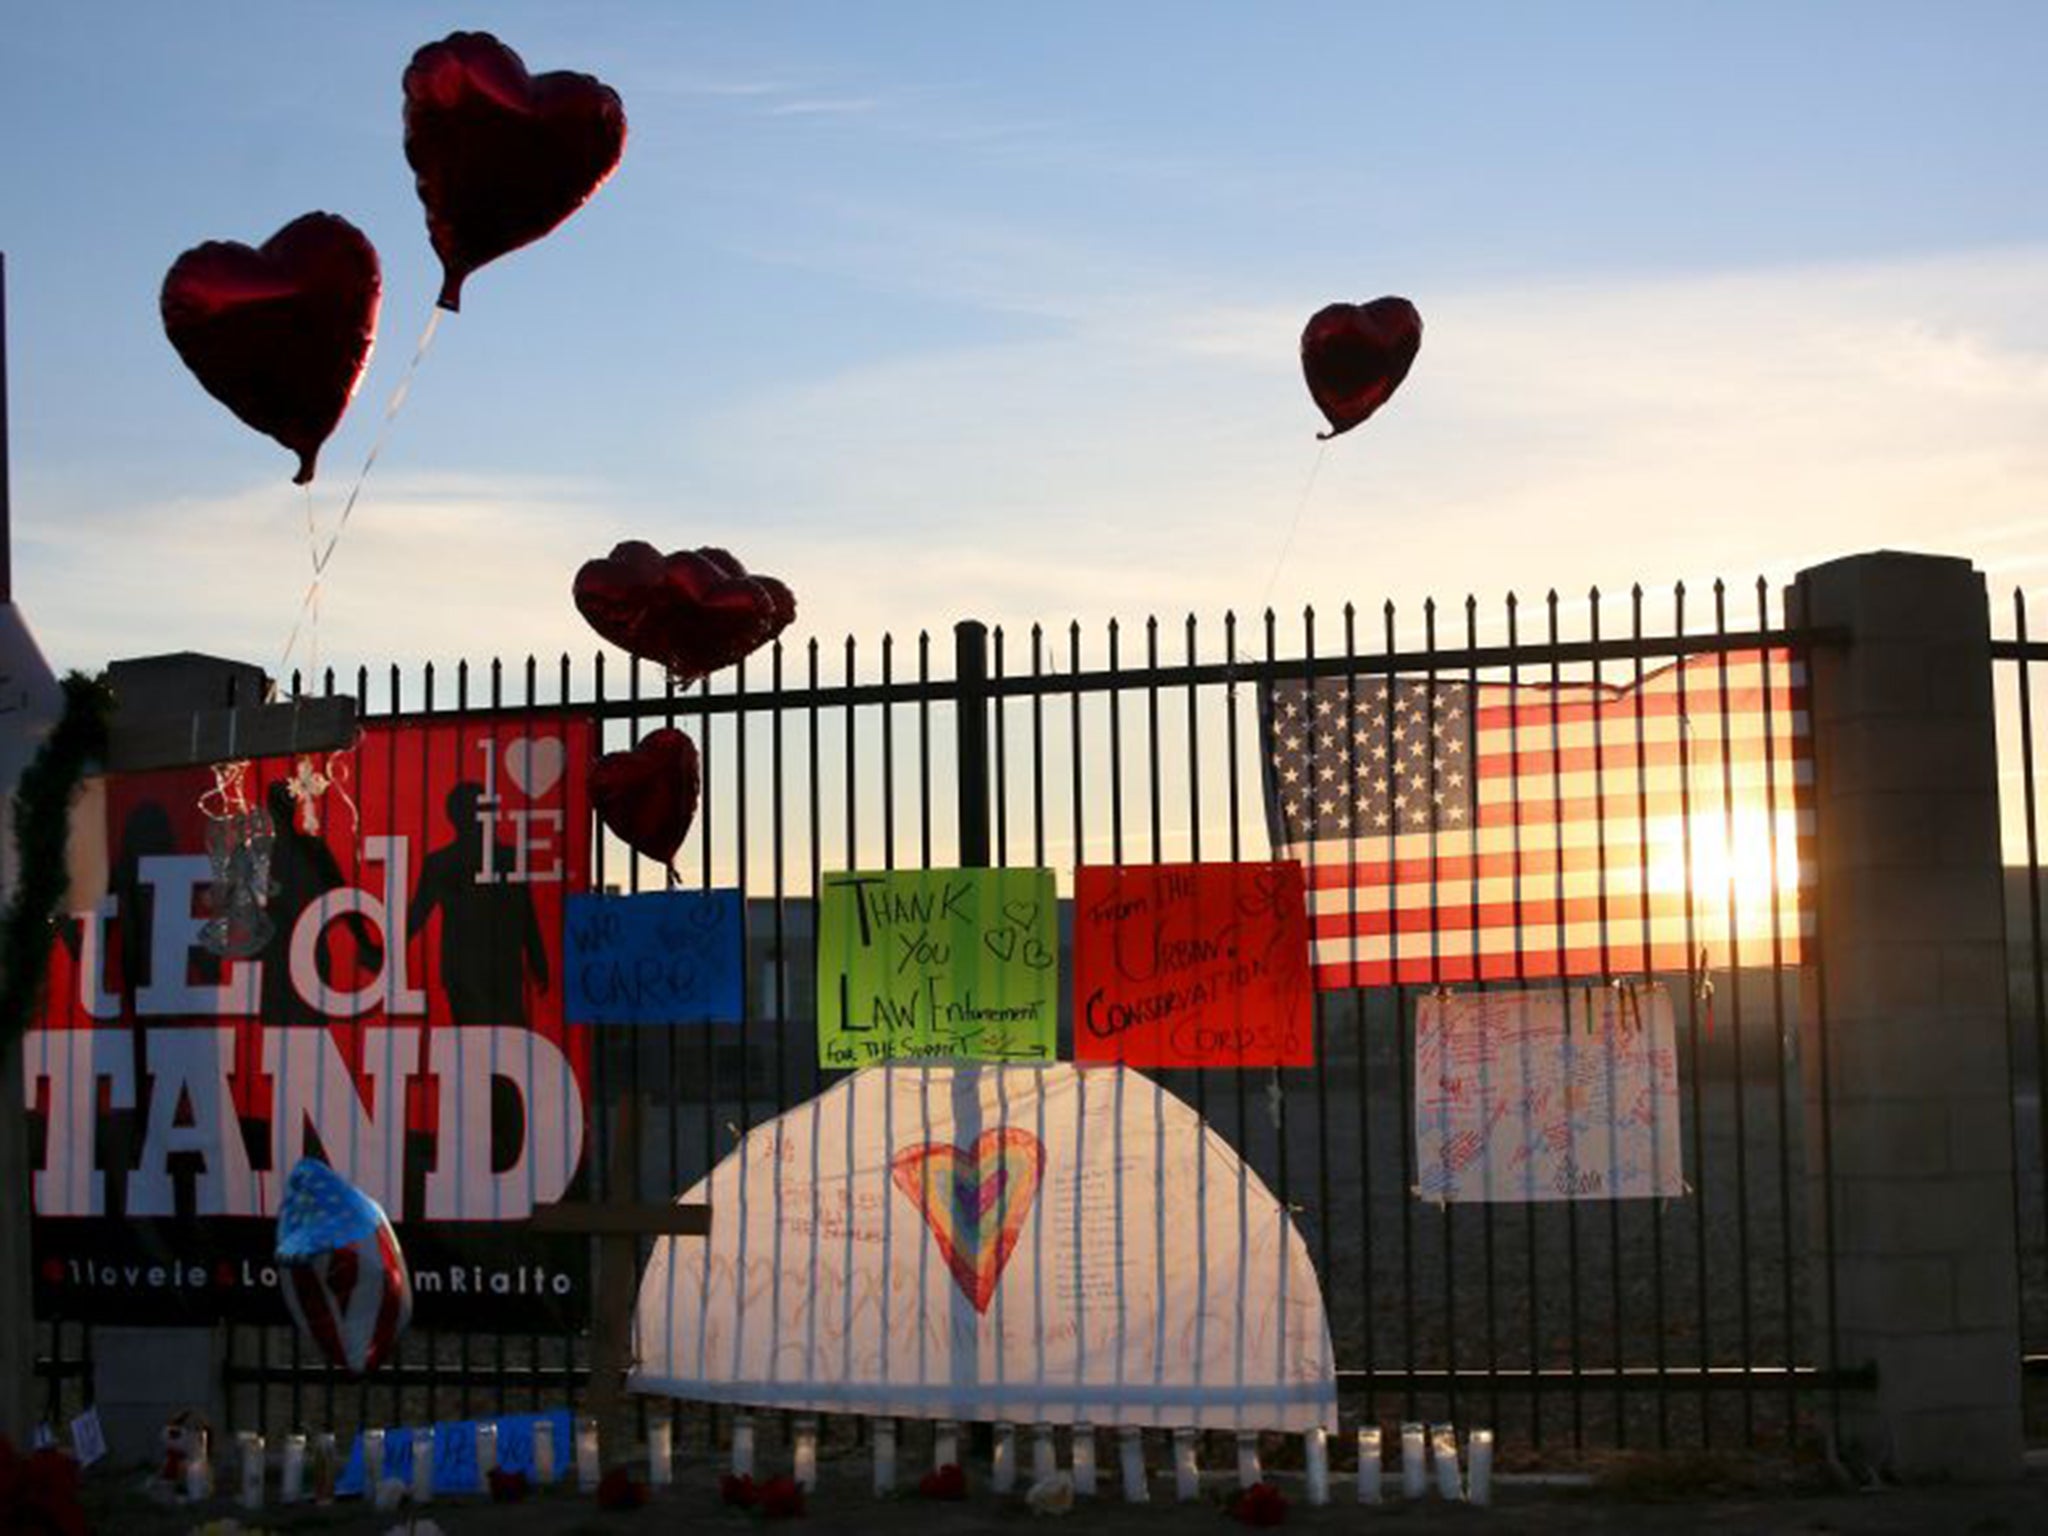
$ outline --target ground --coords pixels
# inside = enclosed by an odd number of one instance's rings
[[[1331,1507],[1307,1508],[1297,1475],[1277,1478],[1290,1498],[1287,1527],[1311,1531],[1578,1532],[1705,1532],[1797,1536],[1940,1536],[1944,1533],[2019,1533],[2048,1531],[2048,1469],[2035,1469],[2023,1483],[1993,1488],[1926,1487],[1861,1493],[1841,1491],[1819,1476],[1769,1464],[1674,1456],[1610,1464],[1590,1487],[1512,1485],[1500,1489],[1490,1509],[1447,1504],[1436,1498],[1364,1509],[1348,1501],[1351,1487],[1340,1484]],[[788,1524],[790,1535],[1019,1536],[1047,1525],[1070,1533],[1235,1530],[1219,1507],[1229,1479],[1210,1480],[1217,1502],[1181,1506],[1155,1475],[1152,1503],[1140,1508],[1115,1499],[1088,1501],[1061,1522],[1040,1521],[1019,1500],[978,1491],[962,1504],[940,1504],[909,1496],[880,1502],[868,1496],[865,1464],[850,1458],[827,1468],[807,1515]],[[440,1501],[419,1513],[448,1536],[536,1536],[540,1533],[735,1532],[759,1528],[759,1518],[717,1502],[715,1466],[701,1462],[679,1465],[676,1487],[645,1508],[630,1512],[602,1512],[590,1497],[564,1491],[512,1507],[474,1499]],[[250,1528],[315,1536],[370,1536],[405,1528],[405,1515],[365,1511],[353,1500],[327,1508],[270,1508],[252,1515],[223,1500],[198,1510],[161,1508],[140,1496],[135,1478],[100,1475],[90,1481],[89,1506],[95,1532],[132,1536],[184,1536],[209,1518],[238,1517]]]

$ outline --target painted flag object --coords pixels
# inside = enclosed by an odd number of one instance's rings
[[[357,1375],[366,1374],[389,1355],[409,1322],[412,1300],[408,1271],[391,1224],[380,1206],[321,1161],[304,1158],[289,1173],[280,1208],[276,1251],[285,1299],[295,1321],[333,1363]]]
[[[1799,964],[1813,929],[1813,762],[1805,667],[1786,650],[1777,649],[1695,655],[1622,686],[1544,686],[1364,675],[1277,682],[1262,694],[1267,804],[1276,853],[1302,860],[1309,894],[1312,964],[1318,988],[1687,971],[1703,950],[1710,966]]]

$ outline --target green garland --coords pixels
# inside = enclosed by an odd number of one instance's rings
[[[73,671],[62,680],[64,703],[61,717],[22,776],[14,799],[14,832],[19,864],[19,885],[0,925],[0,1048],[10,1048],[27,1027],[39,1001],[49,962],[52,928],[69,886],[67,847],[71,801],[89,764],[105,758],[114,695],[104,681]]]

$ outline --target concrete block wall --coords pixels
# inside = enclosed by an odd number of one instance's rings
[[[1802,573],[1787,602],[1794,621],[1848,628],[1847,646],[1817,648],[1812,666],[1820,872],[1820,967],[1806,971],[1802,1059],[1819,1305],[1832,1285],[1841,1365],[1875,1364],[1877,1390],[1844,1397],[1844,1452],[1907,1479],[2007,1480],[2021,1475],[2020,1350],[1996,739],[1984,580],[1966,560],[1887,552],[1837,560]]]

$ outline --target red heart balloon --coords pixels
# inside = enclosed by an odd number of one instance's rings
[[[640,540],[618,543],[608,557],[587,562],[578,572],[572,588],[575,605],[600,635],[627,651],[664,666],[681,685],[741,659],[777,636],[795,617],[795,599],[787,586],[774,578],[752,574],[729,552],[711,547],[665,555]]]
[[[671,864],[695,817],[701,785],[699,754],[691,738],[678,729],[666,728],[652,732],[629,750],[605,754],[590,771],[589,797],[603,824],[637,852],[664,865]]]
[[[627,133],[622,103],[616,92],[591,76],[564,71],[531,76],[517,54],[486,32],[457,32],[416,52],[404,75],[404,146],[426,214],[432,245],[445,268],[439,306],[457,311],[465,276],[498,256],[544,237],[580,208],[617,169]]]
[[[347,409],[373,349],[381,296],[381,273],[376,251],[361,231],[335,215],[315,212],[292,221],[256,249],[236,242],[207,242],[179,255],[165,278],[159,302],[167,338],[204,388],[247,424],[273,438],[300,456],[295,484],[313,479],[318,451]]]
[[[1333,429],[1317,436],[1327,440],[1362,423],[1384,404],[1407,375],[1420,347],[1422,324],[1418,310],[1405,298],[1383,297],[1364,305],[1332,304],[1317,312],[1308,322],[1301,340],[1302,365],[1310,393]]]

